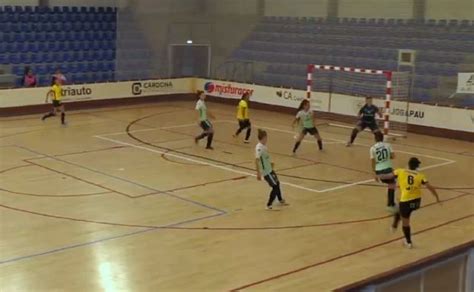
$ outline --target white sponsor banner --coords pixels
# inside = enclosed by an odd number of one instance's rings
[[[407,102],[392,101],[390,111],[390,120],[393,121],[423,126],[465,131],[470,132],[474,132],[474,110],[438,106],[413,103],[409,103],[407,108]],[[353,116],[357,116],[359,110],[365,103],[365,98],[334,94],[333,93],[331,101],[331,112],[334,113]],[[384,104],[384,100],[378,99],[374,99],[374,104],[383,111]]]
[[[151,96],[169,94],[190,93],[192,80],[188,78],[183,78],[179,79],[148,80],[138,81],[133,81],[109,83],[101,83],[74,85],[62,85],[63,103],[92,100],[96,100],[145,96]],[[0,107],[13,107],[43,104],[47,93],[51,87],[39,87],[37,88],[25,88],[0,90]]]
[[[470,73],[458,73],[458,78],[457,93],[465,93],[474,94],[474,73],[472,72]]]
[[[151,80],[109,83],[104,83],[77,85],[63,85],[64,102],[136,97],[188,93],[203,89],[208,95],[238,100],[246,90],[252,94],[251,101],[267,104],[293,108],[297,108],[306,95],[305,91],[231,82],[191,78]],[[413,103],[400,102],[392,101],[389,120],[424,126],[474,132],[474,110],[443,107]],[[357,116],[359,109],[364,105],[364,98],[336,94],[318,93],[313,92],[311,102],[313,110],[353,116]],[[0,90],[0,108],[43,104],[49,87],[36,88],[12,89]],[[374,99],[374,103],[383,110],[384,100]]]
[[[390,120],[398,122],[431,127],[474,132],[474,110],[462,109],[421,104],[396,101],[392,101],[390,111]],[[207,95],[226,98],[239,99],[244,92],[248,91],[252,93],[251,101],[273,105],[283,106],[293,108],[297,108],[300,103],[306,96],[306,92],[302,90],[287,89],[231,82],[201,79],[196,79],[196,89],[205,91]],[[328,93],[312,92],[311,102],[313,110],[353,116],[357,116],[360,109],[365,104],[365,99],[361,97],[357,97],[339,94],[331,94],[330,98]],[[374,104],[384,111],[384,99],[374,99]]]
[[[289,89],[272,87],[232,82],[201,79],[196,80],[196,90],[203,90],[207,95],[233,99],[240,99],[243,93],[247,92],[251,93],[250,101],[273,105],[295,108],[299,106],[302,100],[306,98],[306,91],[302,90]],[[311,103],[313,110],[322,111],[328,111],[329,98],[327,94],[312,93]]]

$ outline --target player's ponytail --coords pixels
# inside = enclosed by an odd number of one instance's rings
[[[198,99],[200,99],[201,94],[205,93],[203,92],[205,91],[199,90],[196,92],[197,98]]]
[[[297,112],[301,111],[304,107],[309,101],[307,99],[303,99],[300,104],[297,110]]]

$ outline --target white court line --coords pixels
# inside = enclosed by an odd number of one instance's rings
[[[332,191],[340,189],[354,186],[371,182],[375,182],[375,180],[373,179],[367,179],[369,180],[360,181],[348,184],[346,184],[334,187],[323,189],[318,191],[321,193]],[[445,162],[432,165],[425,167],[419,168],[419,170],[425,170],[433,168],[439,167],[450,164],[455,163],[455,161],[449,161]]]
[[[448,162],[453,163],[457,161],[455,161],[450,159],[438,157],[433,156],[424,154],[405,151],[400,150],[396,150],[395,153],[401,153],[420,156],[429,158]],[[261,128],[279,132],[294,134],[296,132],[287,130],[282,129],[263,126],[258,126]],[[344,144],[348,142],[339,139],[329,138],[325,138],[325,140],[330,140],[334,142],[334,144],[340,143]],[[371,147],[371,145],[359,143],[354,143],[354,145],[358,145],[362,146]],[[222,120],[222,122],[226,122],[228,123],[231,121],[226,120]],[[324,143],[327,144],[329,143]]]
[[[232,168],[227,167],[191,158],[184,156],[171,153],[157,150],[142,146],[137,145],[116,140],[109,138],[103,137],[99,135],[95,135],[94,137],[114,143],[123,145],[156,153],[161,154],[165,154],[168,156],[174,157],[183,160],[201,164],[228,171],[249,176],[256,177],[256,175],[252,173],[236,170]],[[315,189],[308,188],[298,185],[286,182],[279,181],[281,184],[304,190],[313,192],[320,193],[320,191]]]
[[[444,161],[444,162],[424,167],[420,168],[420,170],[425,170],[443,166],[457,162],[454,160],[424,154],[409,152],[408,151],[396,150],[395,153],[401,153],[434,159]],[[340,185],[335,187],[328,188],[320,190],[315,190],[319,193],[322,193],[336,190],[350,187],[362,184],[376,181],[373,179],[365,180],[347,184]],[[262,128],[279,132],[288,133],[294,133],[294,132],[286,130],[270,127],[258,126]],[[337,143],[345,143],[347,142],[342,140],[336,139],[328,138],[326,139],[331,140]],[[372,147],[370,145],[358,143],[354,144],[364,146],[368,147]],[[231,122],[226,120],[223,122]]]
[[[425,157],[437,160],[445,161],[446,162],[454,163],[457,161],[441,157],[437,157],[425,154],[411,152],[400,150],[394,150],[395,153],[401,153],[419,156],[421,157]],[[354,145],[358,145],[367,147],[371,147],[371,145],[359,143],[354,143]],[[346,141],[337,139],[332,139],[333,141],[337,141],[341,143],[346,143]]]
[[[154,128],[141,129],[137,130],[129,131],[129,133],[143,132],[150,131],[162,130],[171,129],[188,127],[197,125],[197,123],[193,123],[191,124],[186,124],[173,126]],[[113,136],[127,134],[126,130],[121,132],[117,132],[104,134],[101,134],[101,136]]]
[[[320,190],[305,187],[287,182],[281,182],[281,184],[317,193],[322,193],[337,190],[375,181],[374,179],[370,179],[337,186]],[[255,174],[237,170],[227,167],[190,158],[185,156],[174,154],[168,152],[167,155],[180,159],[214,167],[236,173],[243,174],[255,177]],[[118,132],[114,133],[94,136],[94,137],[119,144],[128,146],[161,154],[166,153],[164,152],[150,148],[103,137],[114,135],[126,134],[126,132]],[[436,157],[423,154],[397,150],[396,152],[419,156],[444,161],[444,162],[420,168],[420,170],[425,170],[443,166],[450,164],[457,162],[456,161],[445,158]],[[196,125],[196,123],[186,124],[167,127],[144,129],[134,131],[130,131],[131,133],[164,129],[181,128]],[[284,133],[295,134],[295,131],[291,131],[282,129],[263,126],[258,126],[261,128]],[[346,143],[345,141],[331,138],[326,138],[326,140],[331,140],[335,143]],[[234,123],[234,121],[226,120],[222,120],[216,121],[213,123]],[[358,143],[355,143],[355,145],[370,147],[370,145]],[[306,142],[310,143],[312,142],[308,141]],[[327,141],[326,144],[330,144]]]
[[[340,128],[353,129],[354,127],[349,126],[345,125],[332,123],[328,123],[329,126],[340,127]],[[394,133],[389,133],[388,136],[407,137],[405,135]],[[363,131],[370,132],[370,130],[368,129],[366,129]]]
[[[264,129],[270,130],[278,132],[287,133],[296,135],[297,134],[296,130],[294,131],[287,130],[276,128],[275,128],[264,126],[259,125],[258,127]],[[340,142],[340,140],[329,138],[325,138],[325,140],[330,140],[333,142],[326,142],[323,144],[339,144]],[[220,122],[227,123],[234,123],[233,121],[227,120],[220,120]],[[308,143],[312,143],[314,142],[304,140],[301,142]]]

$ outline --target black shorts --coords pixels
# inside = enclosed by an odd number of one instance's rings
[[[357,123],[357,127],[361,129],[361,131],[365,129],[365,128],[369,128],[372,132],[379,130],[379,127],[376,120],[370,121],[361,120]]]
[[[243,129],[248,128],[252,127],[251,126],[250,120],[249,119],[246,119],[242,120],[238,120],[239,126],[239,128]]]
[[[315,135],[319,133],[317,129],[318,128],[313,127],[311,128],[303,128],[302,130],[302,134],[304,135],[308,134],[313,135]]]
[[[53,107],[57,108],[55,107],[60,107],[62,104],[60,100],[54,100],[53,98],[52,103]]]
[[[273,170],[269,175],[264,176],[264,178],[267,182],[272,188],[279,185],[279,181],[277,176]]]
[[[381,182],[388,184],[392,184],[396,183],[395,175],[393,173],[393,169],[391,168],[386,169],[377,171],[376,170],[376,174],[379,178]],[[392,174],[392,178],[387,178],[387,176],[388,174]],[[385,178],[382,178],[383,177]]]
[[[212,129],[212,125],[210,121],[208,120],[204,120],[206,121],[201,121],[200,124],[201,128],[205,131],[210,131],[208,130]]]
[[[400,202],[399,205],[399,209],[400,215],[404,218],[410,218],[411,213],[416,210],[420,208],[421,202],[421,198],[417,198],[419,199],[416,199],[404,202]]]

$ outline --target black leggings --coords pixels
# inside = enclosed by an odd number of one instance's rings
[[[267,174],[264,178],[272,188],[271,193],[270,191],[269,199],[267,203],[267,206],[271,206],[277,197],[280,202],[284,201],[281,194],[280,185],[278,178],[274,172],[272,171],[268,176]]]
[[[251,133],[251,125],[250,120],[246,119],[244,120],[239,120],[239,127],[235,134],[235,136],[237,136],[245,129],[247,129],[246,134],[245,140],[249,140]]]

